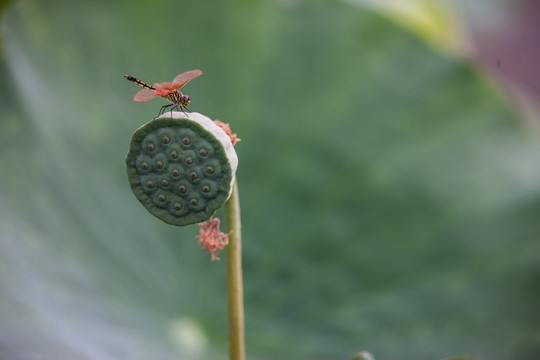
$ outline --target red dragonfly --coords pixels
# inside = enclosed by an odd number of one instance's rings
[[[178,75],[174,78],[172,82],[155,83],[152,86],[136,78],[129,75],[125,75],[125,78],[139,85],[144,88],[135,95],[134,100],[138,102],[142,102],[147,101],[155,97],[160,96],[172,102],[172,104],[165,105],[161,107],[159,114],[160,116],[168,107],[174,107],[170,110],[177,108],[185,113],[184,109],[188,110],[186,106],[190,104],[191,100],[189,96],[180,92],[180,89],[186,85],[191,80],[201,75],[203,71],[199,70],[191,70]]]

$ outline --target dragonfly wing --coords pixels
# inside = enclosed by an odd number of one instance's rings
[[[151,91],[147,89],[142,89],[144,90],[141,90],[135,95],[134,100],[137,102],[142,102],[147,101],[157,96],[159,96],[158,95]]]
[[[175,91],[167,88],[157,88],[152,92],[157,96],[164,96],[174,92]]]
[[[171,89],[173,87],[174,83],[172,82],[163,82],[161,83],[157,83],[153,84],[153,87],[160,89]]]
[[[179,89],[186,85],[189,81],[201,75],[203,71],[199,70],[191,70],[178,75],[174,78],[172,88],[175,89]]]

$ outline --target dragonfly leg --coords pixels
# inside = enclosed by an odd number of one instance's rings
[[[187,114],[185,110],[184,109],[188,110],[189,112],[189,109],[186,109],[188,108],[181,105],[177,105],[176,107],[175,105],[175,109],[182,111],[187,117]]]
[[[166,109],[174,105],[175,104],[167,104],[169,105],[165,105],[161,107],[159,113],[158,112],[158,117],[164,113]]]

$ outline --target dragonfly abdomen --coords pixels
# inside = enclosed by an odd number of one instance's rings
[[[125,78],[135,83],[144,88],[151,90],[155,90],[156,88],[134,77],[129,75],[125,75]]]

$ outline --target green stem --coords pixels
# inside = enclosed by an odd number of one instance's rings
[[[241,250],[241,231],[240,208],[237,182],[235,182],[231,196],[225,205],[225,212],[227,232],[230,232],[226,258],[227,272],[228,305],[229,321],[229,348],[230,360],[245,360],[244,310],[243,299],[242,265]]]

